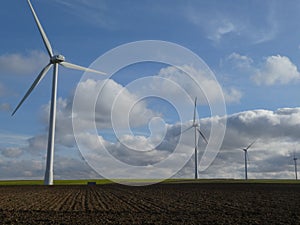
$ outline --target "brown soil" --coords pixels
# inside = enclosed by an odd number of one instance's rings
[[[133,187],[114,184],[90,186],[0,186],[0,224],[300,224],[300,185],[294,184],[191,184],[160,184],[143,187]]]

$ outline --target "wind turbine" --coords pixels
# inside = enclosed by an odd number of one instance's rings
[[[27,0],[33,16],[47,51],[50,58],[50,62],[44,67],[35,80],[13,112],[12,117],[16,112],[33,90],[45,76],[53,65],[53,75],[52,88],[51,101],[50,112],[49,129],[48,138],[47,157],[46,168],[44,180],[44,185],[53,185],[53,169],[54,147],[55,131],[56,109],[57,87],[58,65],[64,66],[64,67],[72,69],[91,72],[100,74],[105,75],[105,73],[95,70],[76,65],[65,61],[65,57],[62,55],[54,55],[51,45],[41,24],[30,1],[31,0]]]
[[[295,155],[295,153],[294,151],[294,156],[293,161],[294,159],[295,172],[295,176],[296,180],[298,180],[297,169],[297,159]]]
[[[195,179],[198,179],[198,139],[199,141],[197,134],[198,133],[200,134],[204,141],[208,144],[208,142],[206,138],[202,132],[201,132],[200,128],[200,124],[197,120],[196,122],[196,116],[197,98],[196,96],[194,103],[194,109],[193,122],[192,126],[191,126],[183,131],[182,133],[183,133],[193,128],[194,128],[194,138],[195,150],[194,154],[195,158]]]
[[[245,162],[245,180],[248,180],[247,169],[248,154],[248,150],[256,141],[257,140],[254,141],[249,145],[245,148],[242,148],[243,152],[244,150]]]

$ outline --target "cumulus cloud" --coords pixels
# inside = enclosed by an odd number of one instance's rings
[[[296,142],[299,137],[297,130],[300,129],[300,108],[283,108],[275,111],[265,110],[254,110],[242,112],[230,115],[227,119],[227,129],[226,134],[230,134],[232,136],[240,134],[241,138],[246,137],[246,135],[248,140],[252,138],[252,139],[259,138],[263,141],[272,140],[272,142],[277,139],[281,141],[285,138],[287,142],[288,141]],[[228,146],[230,149],[230,142],[227,141],[229,138],[224,141],[224,147]]]
[[[132,127],[140,126],[147,123],[152,117],[156,116],[156,113],[146,107],[148,106],[142,101],[140,101],[137,95],[129,91],[121,85],[112,80],[103,80],[97,81],[89,79],[78,84],[76,91],[76,108],[75,113],[73,110],[73,114],[75,121],[77,114],[87,116],[79,121],[82,127],[89,127],[95,120],[97,128],[111,128],[112,124],[111,115],[114,114],[114,122],[122,127],[127,125],[128,119]],[[95,110],[95,117],[91,114],[91,110]],[[128,117],[129,113],[131,117]]]
[[[226,59],[227,61],[232,63],[234,67],[238,68],[239,69],[247,69],[252,68],[253,60],[252,58],[245,55],[242,55],[238,53],[234,52],[233,51]]]
[[[8,158],[19,158],[22,154],[30,155],[30,157],[37,157],[44,156],[46,152],[47,144],[47,137],[44,133],[43,135],[37,135],[29,138],[27,137],[17,136],[5,135],[1,136],[2,141],[1,139],[0,143],[2,145],[9,145],[9,147],[4,147],[0,148],[0,151],[2,155]]]
[[[16,158],[22,155],[23,154],[23,150],[21,148],[15,147],[9,147],[1,149],[1,153],[4,157],[11,158]]]
[[[174,157],[171,166],[177,166],[182,158],[188,157],[194,150],[194,138],[192,130],[185,131],[180,152],[173,155],[175,149],[179,141],[180,131],[190,127],[192,123],[190,116],[192,108],[185,107],[189,115],[188,120],[175,123],[164,124],[158,128],[164,129],[164,133],[148,124],[154,118],[160,117],[159,107],[149,108],[147,101],[140,101],[140,96],[143,96],[144,87],[150,88],[155,93],[169,95],[184,105],[180,94],[173,89],[168,87],[169,83],[157,82],[156,78],[168,79],[181,85],[192,96],[198,95],[200,99],[205,105],[205,96],[197,87],[183,72],[173,67],[166,67],[150,79],[148,83],[138,89],[128,89],[112,80],[97,80],[87,79],[79,83],[76,93],[79,104],[77,110],[72,112],[73,104],[73,96],[58,99],[57,112],[55,171],[57,177],[72,177],[76,179],[77,173],[80,177],[96,175],[81,158],[76,145],[72,127],[72,118],[78,125],[77,142],[87,150],[91,159],[99,158],[105,162],[101,166],[115,175],[132,173],[133,171],[114,170],[104,154],[104,148],[120,162],[138,167],[142,166],[151,167],[169,157]],[[290,154],[299,143],[300,125],[300,108],[283,108],[274,111],[268,110],[251,110],[226,116],[217,116],[200,119],[200,128],[206,137],[210,136],[212,122],[222,126],[228,125],[221,149],[216,159],[207,171],[202,172],[201,177],[243,178],[243,152],[239,149],[246,146],[254,140],[258,139],[249,152],[249,177],[254,178],[271,177],[288,178],[292,177]],[[42,134],[25,140],[26,144],[19,148],[12,147],[13,152],[3,148],[1,152],[14,166],[16,162],[22,163],[26,156],[32,157],[44,166],[45,157],[47,145],[47,134]],[[125,117],[130,113],[129,120],[131,127],[145,127],[156,134],[163,135],[162,140],[155,136],[149,138],[149,132],[142,132],[138,134],[122,133],[117,138],[112,128],[111,119],[112,114],[121,120],[120,125]],[[202,72],[186,66],[185,70],[200,77],[203,85],[211,91],[210,95],[214,96],[213,88],[217,85],[216,81],[206,78]],[[193,157],[190,158],[176,177],[193,177]],[[43,169],[35,169],[24,162],[23,171],[32,171],[32,177],[37,176]],[[49,104],[42,108],[43,121],[46,129],[48,124]],[[240,99],[239,93],[232,89],[226,89],[229,95],[225,98]],[[205,143],[199,140],[199,155],[201,159],[205,147]],[[7,160],[1,160],[0,169],[7,167]],[[162,174],[170,174],[170,170],[167,168],[158,172]],[[97,129],[96,133],[90,132],[94,121]],[[91,117],[91,110],[95,110],[95,118]],[[154,176],[150,172],[143,175]],[[247,59],[236,55],[237,58]],[[161,142],[154,142],[157,138]],[[116,110],[112,113],[112,108]],[[117,96],[120,100],[116,101]],[[272,170],[273,165],[276,169]],[[268,165],[264,164],[265,160]]]
[[[167,157],[170,153],[167,151],[159,150],[155,149],[155,145],[150,151],[144,151],[144,148],[148,145],[152,146],[152,143],[144,137],[140,136],[131,136],[127,135],[122,137],[122,139],[115,142],[111,142],[107,140],[101,136],[91,135],[92,134],[82,133],[78,138],[78,142],[82,143],[81,147],[86,147],[95,151],[87,151],[86,157],[87,156],[91,159],[99,157],[101,158],[101,162],[103,162],[103,165],[109,167],[107,168],[113,169],[111,165],[105,163],[108,158],[104,151],[108,151],[115,159],[130,165],[137,166],[143,166],[152,165]],[[129,141],[131,146],[135,145],[135,148],[133,149],[126,147]],[[139,151],[135,150],[139,148]]]
[[[6,160],[0,159],[0,166],[1,174],[0,179],[10,180],[13,179],[31,179],[40,180],[44,179],[45,169],[45,158],[36,158],[26,159],[22,158],[16,159],[10,158],[12,159]],[[66,180],[75,179],[82,179],[101,178],[98,174],[93,171],[86,163],[86,162],[78,157],[70,157],[55,155],[54,168],[54,179],[68,179]]]
[[[25,151],[33,155],[44,155],[47,145],[47,136],[45,135],[37,135],[33,137],[32,137],[27,140],[28,145],[25,147],[23,147]]]
[[[240,149],[249,145],[252,141],[257,140],[248,152],[249,160],[248,174],[250,178],[271,178],[294,179],[292,153],[296,149],[299,144],[300,116],[300,108],[283,108],[274,111],[266,110],[251,110],[230,115],[224,117],[216,118],[220,124],[227,122],[227,127],[224,140],[218,156],[209,168],[201,174],[205,178],[213,177],[232,178],[244,178],[244,167],[243,162],[244,158],[243,151]],[[214,118],[201,119],[201,127],[205,132],[209,131],[210,126],[209,121]]]
[[[57,155],[55,159],[54,165],[55,171],[54,178],[57,179],[98,179],[102,177],[94,171],[84,160],[76,155],[71,157],[69,156]]]
[[[192,98],[197,96],[201,104],[207,104],[208,99],[212,103],[220,102],[220,97],[218,91],[221,87],[217,80],[210,77],[205,74],[205,71],[200,71],[196,69],[193,66],[185,65],[183,67],[177,68],[171,66],[161,69],[155,77],[161,77],[166,79],[165,81],[158,79],[152,81],[154,82],[146,85],[150,85],[150,88],[154,90],[158,95],[160,94],[163,96],[170,96],[174,97],[183,103],[184,103],[182,94],[180,87]],[[223,88],[222,90],[227,103],[238,102],[242,96],[241,92],[234,88]],[[175,82],[180,88],[174,88],[174,84],[170,84],[169,80]],[[195,77],[200,83],[200,85],[195,82]],[[187,73],[183,72],[186,71]]]
[[[103,80],[97,81],[89,79],[79,83],[76,92],[76,108],[72,112],[73,100],[73,95],[66,99],[58,98],[57,105],[56,132],[56,141],[68,147],[73,147],[75,143],[72,126],[72,119],[81,130],[89,129],[95,125],[99,130],[112,128],[112,111],[114,111],[114,122],[123,127],[128,121],[132,127],[137,127],[148,123],[149,120],[158,114],[147,108],[146,103],[138,101],[138,97],[127,90],[113,80]],[[42,120],[46,126],[48,126],[49,120],[50,103],[42,107],[41,116]],[[116,98],[118,98],[118,102],[114,103]],[[127,114],[131,114],[127,118]],[[34,139],[34,143],[38,140]],[[37,139],[40,140],[42,136]]]
[[[258,139],[249,151],[249,163],[248,174],[249,178],[278,178],[293,179],[294,175],[293,170],[292,152],[296,149],[296,155],[300,154],[297,150],[300,138],[300,108],[282,108],[274,111],[268,110],[251,110],[220,117],[204,118],[200,120],[200,128],[208,138],[210,134],[211,122],[213,120],[222,125],[227,123],[227,127],[224,140],[220,151],[212,165],[206,170],[200,173],[200,177],[207,178],[243,178],[244,174],[244,157],[242,148],[250,144],[254,140]],[[124,135],[122,141],[112,140],[106,135],[99,134],[95,135],[86,132],[86,130],[79,134],[79,140],[82,146],[89,150],[92,158],[101,157],[105,162],[105,155],[102,148],[99,148],[99,143],[106,148],[109,153],[118,160],[124,163],[135,166],[152,166],[171,156],[178,141],[180,130],[189,127],[193,121],[187,121],[183,123],[166,124],[167,131],[162,142],[150,151],[136,151],[128,148],[121,142],[133,144],[138,149],[148,145],[152,145],[151,141],[144,136],[136,136]],[[0,159],[0,168],[6,176],[12,177],[17,176],[29,177],[33,178],[38,176],[42,177],[44,173],[46,145],[44,136],[32,138],[27,140],[28,145],[21,149],[15,148],[5,148],[1,150],[1,154],[9,160]],[[63,151],[56,150],[55,163],[55,176],[58,178],[89,178],[98,176],[80,157],[78,150],[74,150],[74,146],[70,147],[69,138],[61,137],[56,149],[60,146],[73,150],[66,155]],[[175,156],[174,167],[181,157],[186,157],[194,150],[193,132],[191,130],[185,133],[183,140],[184,145],[181,153]],[[175,177],[193,177],[194,165],[193,156],[185,165]],[[103,169],[110,170],[116,174],[125,174],[133,171],[117,171],[108,164],[103,162]],[[31,164],[21,157],[24,154],[32,154],[35,165]],[[199,157],[202,157],[205,146],[204,142],[199,142]],[[29,146],[44,153],[39,155],[34,151],[29,151]],[[61,132],[59,136],[70,135],[67,133]],[[159,172],[168,174],[169,170]],[[24,171],[29,172],[24,175]]]
[[[248,146],[252,141],[258,139],[249,151],[249,178],[293,178],[292,161],[291,154],[297,145],[299,145],[300,117],[300,108],[282,108],[274,111],[266,110],[251,110],[222,117],[205,118],[200,120],[200,127],[204,134],[209,137],[211,122],[214,119],[218,124],[223,125],[227,123],[227,128],[224,140],[219,153],[216,159],[208,170],[203,172],[201,176],[205,178],[217,177],[230,178],[243,178],[244,169],[243,152],[241,148]],[[101,142],[104,147],[116,158],[121,161],[128,164],[138,166],[153,165],[171,155],[178,141],[178,136],[181,128],[184,129],[191,125],[191,120],[183,124],[167,124],[167,132],[161,144],[155,147],[153,151],[141,152],[133,151],[127,148],[119,142],[106,141],[104,136],[82,134],[81,140],[84,142],[84,146],[96,150],[95,154],[100,154],[100,158],[104,157],[102,156],[97,143]],[[132,144],[136,143],[136,148],[142,148],[152,143],[147,138],[130,136],[123,137]],[[183,177],[193,177],[193,157],[182,169],[176,176]],[[193,135],[190,131],[184,139],[184,151],[187,154],[194,149]],[[203,153],[205,146],[202,142],[199,148],[200,158]],[[108,170],[114,170],[107,165]],[[123,171],[124,174],[129,171]],[[117,172],[122,174],[122,171]]]
[[[269,56],[266,60],[263,66],[259,69],[257,71],[252,77],[253,81],[257,84],[262,85],[287,84],[300,78],[300,74],[296,65],[292,63],[290,59],[285,56],[277,55],[275,56]]]
[[[240,91],[235,88],[230,88],[228,89],[224,89],[223,91],[225,99],[227,103],[232,103],[236,102],[237,103],[239,102],[243,95],[241,91]]]
[[[226,57],[225,61],[221,61],[223,66],[225,62],[233,68],[237,69],[245,74],[250,75],[251,79],[255,84],[260,85],[268,85],[266,86],[275,85],[284,85],[299,80],[300,76],[299,70],[295,64],[286,56],[277,55],[269,56],[260,64],[256,65],[251,57],[234,52]]]
[[[0,169],[1,172],[0,179],[43,179],[44,177],[46,161],[47,137],[43,135],[39,135],[30,138],[24,139],[22,144],[18,147],[4,147],[0,148]],[[99,178],[99,175],[93,171],[82,157],[78,150],[72,148],[68,149],[67,154],[61,150],[61,145],[56,142],[54,161],[54,179],[80,179]],[[15,146],[16,142],[9,144]],[[18,138],[24,138],[23,136]],[[8,144],[6,141],[5,144]]]
[[[22,75],[26,75],[40,72],[41,68],[42,68],[48,63],[49,59],[49,58],[44,52],[38,51],[29,51],[28,53],[24,54],[19,53],[5,54],[0,56],[0,69],[1,73],[5,74]]]
[[[13,159],[9,160],[0,160],[1,179],[7,179],[5,180],[16,179],[41,179],[44,173],[43,168],[43,163],[41,160],[31,159],[30,160],[26,159]]]

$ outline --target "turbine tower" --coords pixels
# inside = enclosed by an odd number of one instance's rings
[[[194,103],[194,109],[193,122],[192,126],[191,126],[183,131],[182,133],[183,133],[191,129],[192,128],[194,128],[194,139],[195,149],[194,153],[195,161],[195,179],[198,179],[198,143],[199,137],[198,139],[197,132],[198,132],[206,143],[207,145],[208,143],[208,142],[206,138],[202,132],[201,132],[200,128],[200,124],[197,120],[196,122],[196,116],[197,98],[196,96]]]
[[[245,148],[242,148],[242,149],[244,152],[245,169],[245,180],[248,180],[248,173],[247,175],[248,171],[247,165],[248,157],[248,151],[251,146],[256,142],[256,140],[254,141],[249,145]]]
[[[298,180],[298,177],[297,172],[298,174],[297,169],[297,159],[294,151],[294,156],[293,161],[294,159],[295,174],[295,179]]]
[[[47,51],[50,58],[49,63],[44,67],[35,80],[13,112],[12,117],[16,112],[33,90],[45,76],[53,65],[53,72],[52,89],[50,109],[49,131],[48,136],[47,156],[46,167],[44,182],[45,185],[53,185],[53,166],[54,150],[55,130],[56,110],[57,88],[58,65],[64,66],[64,67],[72,69],[91,72],[100,74],[105,75],[105,73],[95,70],[76,65],[65,61],[65,57],[61,55],[54,55],[51,45],[41,24],[30,1],[31,0],[27,0],[28,3],[33,16]]]

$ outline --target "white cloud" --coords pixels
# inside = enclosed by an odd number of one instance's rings
[[[168,153],[170,152],[154,149],[150,151],[143,151],[143,148],[147,146],[152,146],[152,143],[146,138],[141,136],[137,136],[127,135],[123,136],[121,141],[115,142],[110,142],[106,140],[101,136],[92,135],[87,133],[83,133],[78,136],[78,142],[81,143],[81,147],[86,147],[93,151],[87,151],[86,156],[90,157],[91,159],[99,157],[101,158],[101,162],[103,162],[103,166],[109,167],[113,166],[104,162],[109,162],[105,153],[104,155],[104,148],[114,157],[118,160],[131,165],[140,166],[144,166],[151,165],[163,159],[170,154]],[[140,152],[126,147],[125,144],[131,146],[135,145],[135,149],[140,149]],[[98,144],[101,143],[101,145]]]
[[[35,158],[25,159],[21,157],[19,159],[15,159],[11,158],[7,159],[0,159],[0,166],[1,174],[0,179],[6,180],[17,179],[34,179],[39,180],[44,178],[45,168],[45,159],[40,157],[41,158]],[[100,178],[83,160],[77,157],[70,157],[62,156],[55,154],[54,169],[55,167],[54,179],[83,179]]]
[[[137,136],[129,135],[124,135],[118,140],[125,146],[133,146],[137,149],[143,150],[144,149],[151,149],[151,150],[155,148],[155,144],[154,146],[148,139],[147,141],[147,137],[143,136],[141,136],[135,135]]]
[[[235,33],[237,32],[237,28],[232,22],[224,20],[220,21],[212,21],[212,26],[216,28],[210,32],[212,33],[208,35],[208,38],[215,41],[219,42],[222,38],[224,36],[231,33]]]
[[[269,85],[267,86],[279,84],[284,85],[296,81],[298,81],[300,77],[300,73],[296,65],[286,56],[276,55],[272,56],[268,56],[259,66],[255,64],[251,57],[234,52],[228,56],[226,58],[224,61],[221,61],[223,67],[224,66],[224,62],[228,63],[231,67],[237,69],[244,74],[249,75],[252,81],[253,81],[258,85]]]
[[[173,67],[168,67],[163,69],[148,83],[143,86],[139,86],[139,90],[128,89],[111,80],[102,80],[96,81],[90,79],[80,82],[76,93],[80,104],[77,112],[72,113],[72,107],[73,95],[66,99],[58,98],[57,115],[55,171],[57,177],[74,177],[75,167],[77,176],[91,175],[91,171],[78,156],[72,126],[72,117],[78,123],[80,128],[79,138],[84,147],[92,151],[95,157],[103,157],[102,150],[98,145],[99,141],[115,158],[125,163],[136,166],[151,166],[170,156],[178,142],[178,135],[181,127],[185,128],[191,125],[191,121],[183,121],[183,124],[164,124],[166,135],[158,146],[144,134],[134,135],[126,133],[118,137],[121,143],[117,141],[111,129],[111,121],[112,107],[115,102],[115,115],[121,121],[130,112],[131,127],[148,126],[151,119],[160,115],[159,113],[149,109],[146,101],[139,101],[139,97],[143,94],[144,87],[151,88],[153,93],[169,95],[182,104],[182,98],[177,90],[168,87],[169,83],[157,82],[156,78],[169,79],[179,84],[192,96],[198,96],[204,105],[206,103],[203,94],[195,84],[181,71]],[[244,147],[257,138],[258,140],[249,153],[251,160],[249,167],[249,177],[257,178],[273,176],[283,177],[291,175],[289,164],[289,153],[299,144],[300,124],[300,108],[283,108],[275,111],[265,110],[252,110],[238,113],[224,117],[217,117],[200,119],[201,129],[207,138],[209,137],[211,122],[215,121],[222,126],[227,122],[227,129],[222,148],[216,160],[209,169],[202,174],[203,177],[232,177],[241,178],[243,174],[243,152],[238,149]],[[42,157],[46,155],[47,141],[46,133],[27,139],[26,144],[18,148],[13,147],[15,151],[0,151],[10,157],[11,165],[15,165],[17,161],[21,163],[28,155],[35,158]],[[205,89],[210,90],[209,94],[214,96],[214,89],[218,85],[215,80],[206,78],[204,73],[193,68],[185,65],[185,70],[200,78]],[[184,145],[178,157],[185,157],[194,149],[192,132],[187,132],[183,141]],[[191,159],[180,172],[177,176],[188,177],[193,177],[193,159]],[[225,92],[226,99],[233,102],[242,98],[238,90],[228,88]],[[90,112],[94,108],[96,113],[96,125],[99,132],[95,135],[90,133],[91,124],[95,119],[90,117]],[[25,177],[30,175],[34,177],[41,173],[42,168],[38,170],[25,163],[22,171],[32,171],[32,174],[26,173]],[[42,111],[44,126],[48,126],[49,105],[43,107]],[[248,58],[237,54],[231,57],[238,60],[250,62]],[[102,166],[116,173],[127,173],[133,171],[115,171],[107,165]],[[5,174],[9,174],[7,168],[7,159],[0,167],[5,169]],[[201,143],[199,149],[201,157],[205,145]],[[134,149],[154,149],[147,151],[138,151]],[[167,169],[159,172],[165,174],[170,173]],[[69,158],[68,163],[61,161],[66,159],[67,154]],[[119,101],[114,101],[118,95]],[[271,162],[270,158],[274,159],[274,164]],[[268,161],[268,166],[262,163]],[[173,160],[174,165],[179,161]],[[272,170],[272,166],[280,169],[276,169]],[[75,113],[81,113],[80,117]],[[132,149],[127,147],[132,145]]]
[[[299,135],[296,130],[300,129],[300,108],[292,108],[294,109],[287,108],[283,108],[275,111],[263,110],[257,110],[247,111],[235,114],[229,116],[227,121],[229,128],[233,131],[235,130],[243,136],[242,134],[248,134],[249,137],[265,138],[267,139],[276,138],[289,138],[296,142]]]
[[[269,56],[266,60],[263,66],[259,69],[257,71],[252,77],[253,81],[257,84],[262,85],[287,84],[293,81],[297,81],[300,77],[300,74],[296,65],[292,63],[290,59],[289,58],[285,56],[278,55],[276,56]]]
[[[97,81],[89,79],[79,84],[76,91],[76,101],[78,102],[75,114],[79,114],[87,117],[81,119],[82,127],[88,126],[95,121],[98,128],[111,128],[112,124],[111,115],[114,114],[114,123],[115,123],[122,127],[127,125],[128,120],[132,127],[135,127],[146,124],[153,117],[157,114],[148,108],[144,101],[139,101],[139,97],[111,79]],[[91,118],[91,110],[95,110],[95,118]]]
[[[47,148],[47,135],[37,135],[33,137],[32,137],[27,140],[28,144],[28,146],[24,147],[24,150],[29,153],[33,155],[44,155],[46,151],[45,151]]]
[[[31,159],[30,160],[26,159],[21,159],[15,160],[17,159],[13,159],[9,160],[0,160],[0,165],[1,175],[0,179],[10,180],[11,179],[41,179],[44,173],[43,168],[43,163],[41,160]]]
[[[243,153],[240,149],[250,144],[253,140],[258,139],[249,151],[249,177],[254,178],[293,178],[292,161],[291,154],[297,145],[299,145],[300,123],[300,108],[283,108],[275,111],[263,110],[252,110],[230,115],[226,117],[206,118],[200,120],[202,131],[208,136],[210,129],[211,120],[217,120],[219,124],[224,124],[227,118],[227,128],[225,138],[220,152],[215,161],[208,170],[203,172],[201,176],[208,178],[214,177],[233,178],[243,178],[244,168]],[[99,140],[115,158],[129,164],[139,166],[152,165],[169,156],[176,145],[179,125],[168,125],[168,130],[166,135],[162,144],[152,151],[142,152],[131,151],[118,142],[114,143],[106,141],[103,137],[99,136],[90,137],[85,134],[81,137],[84,141],[86,147],[97,150],[94,157],[98,154],[102,158],[101,150],[96,147]],[[193,157],[180,172],[177,176],[188,177],[193,177]],[[186,154],[193,149],[193,137],[192,132],[184,139]],[[144,138],[127,137],[128,141],[136,141],[137,148],[151,144]],[[202,156],[204,145],[200,144],[199,151]],[[191,122],[187,122],[183,127],[188,127]],[[106,165],[108,170],[110,165]],[[122,170],[117,172],[122,174]],[[123,171],[125,173],[129,171]]]
[[[191,97],[197,96],[201,104],[207,104],[208,99],[212,104],[219,101],[220,97],[217,90],[221,87],[217,80],[213,79],[205,74],[205,72],[196,70],[193,66],[185,65],[178,69],[174,67],[170,66],[162,69],[160,71],[155,77],[162,77],[177,83],[179,87],[183,88]],[[150,83],[152,89],[163,96],[176,96],[176,100],[183,102],[183,97],[180,89],[176,89],[170,85],[168,81],[164,82],[160,80],[155,81],[155,79],[151,85]],[[242,96],[241,92],[234,88],[222,88],[226,103],[238,102]],[[198,86],[192,78],[196,78],[200,82],[200,86]],[[186,73],[179,69],[183,69],[188,72],[189,76]]]
[[[249,151],[249,178],[281,178],[292,179],[294,175],[293,168],[292,153],[299,146],[300,134],[300,108],[282,108],[274,111],[266,110],[251,110],[230,115],[223,117],[205,118],[200,120],[200,127],[204,134],[209,137],[211,121],[217,121],[218,124],[223,124],[227,121],[227,128],[225,138],[221,149],[216,159],[208,169],[199,175],[204,178],[243,178],[244,174],[244,155],[240,148],[244,147],[256,139],[258,140]],[[99,142],[116,158],[122,162],[137,166],[153,165],[171,155],[178,140],[176,136],[180,131],[181,126],[184,128],[190,126],[191,120],[183,124],[172,124],[166,125],[167,132],[163,142],[152,151],[140,152],[129,149],[119,142],[106,140],[105,136],[97,135],[99,136],[92,135],[84,131],[80,134],[80,140],[86,148],[95,153],[94,157],[104,157],[99,148]],[[14,147],[2,149],[1,153],[6,156],[7,160],[2,158],[0,161],[0,168],[3,172],[0,178],[8,177],[12,178],[18,176],[30,178],[41,176],[42,177],[44,173],[45,161],[43,157],[46,152],[46,148],[45,137],[40,136],[28,139],[28,145],[19,149]],[[74,145],[70,148],[70,142],[64,137],[60,137],[59,145],[56,145],[55,168],[55,176],[58,178],[73,178],[94,177],[97,175],[79,158],[77,150],[69,153],[67,158],[64,152],[57,149],[61,145],[67,148],[74,149]],[[142,136],[132,136],[128,135],[123,137],[124,141],[136,146],[137,149],[152,144],[150,140]],[[177,177],[193,177],[193,158],[190,160],[177,175]],[[185,134],[183,152],[188,153],[193,150],[193,138],[192,131]],[[26,161],[21,154],[29,154],[33,156],[34,165]],[[108,165],[104,164],[102,168],[111,170],[117,174],[127,173],[130,171],[115,171]],[[200,142],[199,151],[200,159],[203,152],[205,145]],[[65,133],[58,130],[59,136],[68,135],[70,133]],[[160,172],[168,174],[168,170]],[[42,154],[37,154],[37,151],[42,152]],[[58,129],[63,129],[60,125]],[[30,151],[29,148],[36,149]],[[295,153],[299,155],[300,151]],[[72,130],[71,126],[68,129]]]
[[[29,137],[27,136],[12,134],[1,131],[0,134],[0,145],[3,146],[20,146],[24,144],[27,140]]]
[[[197,26],[205,33],[206,37],[216,43],[220,43],[222,40],[226,40],[226,36],[229,39],[240,37],[238,38],[243,38],[243,42],[248,41],[255,44],[265,42],[273,39],[277,34],[279,30],[278,25],[276,14],[273,8],[272,4],[268,3],[265,8],[263,17],[258,20],[253,18],[254,16],[248,8],[244,7],[240,7],[238,11],[233,14],[228,14],[228,9],[221,6],[217,8],[210,8],[207,4],[204,8],[200,3],[194,3],[193,5],[189,4],[185,7],[184,14],[185,18],[191,23]]]
[[[227,103],[239,103],[239,102],[243,95],[242,96],[242,92],[241,92],[235,88],[231,88],[223,90],[225,99]]]
[[[137,96],[112,80],[103,80],[97,81],[89,79],[79,83],[76,92],[76,102],[78,102],[76,109],[72,111],[73,99],[73,95],[66,99],[59,98],[57,102],[56,133],[56,142],[66,147],[71,148],[75,146],[75,141],[72,126],[72,120],[76,121],[76,126],[83,132],[90,129],[95,125],[101,131],[104,129],[112,129],[112,115],[113,113],[114,123],[120,129],[127,126],[127,122],[130,123],[131,128],[147,125],[150,120],[158,115],[158,114],[147,108],[147,106],[145,102],[139,100]],[[31,148],[37,151],[45,144],[46,140],[45,136],[34,137],[30,142]],[[41,115],[43,123],[48,127],[49,119],[49,111],[50,103],[42,107]],[[95,111],[95,117],[93,117],[93,111]],[[120,137],[125,139],[126,135]]]
[[[234,67],[238,68],[239,69],[247,69],[251,68],[253,63],[253,59],[245,55],[242,55],[238,53],[234,52],[233,51],[226,59],[226,60],[233,63]]]
[[[42,69],[48,62],[49,61],[49,57],[43,52],[39,51],[30,51],[29,53],[23,54],[18,53],[12,54],[5,54],[0,56],[0,69],[1,73],[5,74],[5,73],[9,74],[18,75],[26,75],[34,73],[39,73]]]
[[[54,165],[55,171],[54,178],[57,179],[68,179],[66,180],[73,179],[81,179],[102,178],[82,159],[75,155],[76,156],[67,156],[57,155],[55,159]]]
[[[109,8],[107,7],[107,3],[104,1],[88,0],[56,0],[57,3],[62,5],[66,8],[68,13],[71,13],[78,17],[79,17],[87,22],[97,26],[109,29],[111,29],[115,27],[115,23],[111,16],[111,12],[109,12]]]
[[[8,147],[6,148],[0,149],[1,152],[4,157],[11,158],[15,158],[19,157],[23,154],[23,150],[21,148],[15,147]]]
[[[215,42],[220,42],[222,38],[226,35],[231,34],[238,34],[240,29],[241,29],[233,20],[227,17],[214,13],[214,17],[212,17],[206,13],[200,13],[194,9],[189,8],[186,13],[185,15],[190,22],[202,28],[206,34],[207,38]]]
[[[11,105],[8,103],[0,103],[0,111],[5,111],[6,112],[11,110]]]
[[[216,160],[210,168],[204,172],[204,177],[211,177],[213,175],[217,177],[228,177],[241,178],[244,176],[243,153],[240,149],[250,144],[253,140],[258,139],[249,151],[249,177],[254,178],[278,178],[293,179],[293,171],[292,152],[296,149],[299,144],[300,118],[300,108],[283,108],[275,111],[263,110],[252,110],[238,113],[227,116],[227,129],[222,148]],[[207,130],[209,126],[205,125],[211,120],[209,118],[202,121],[202,129]],[[220,124],[224,118],[219,118]]]

